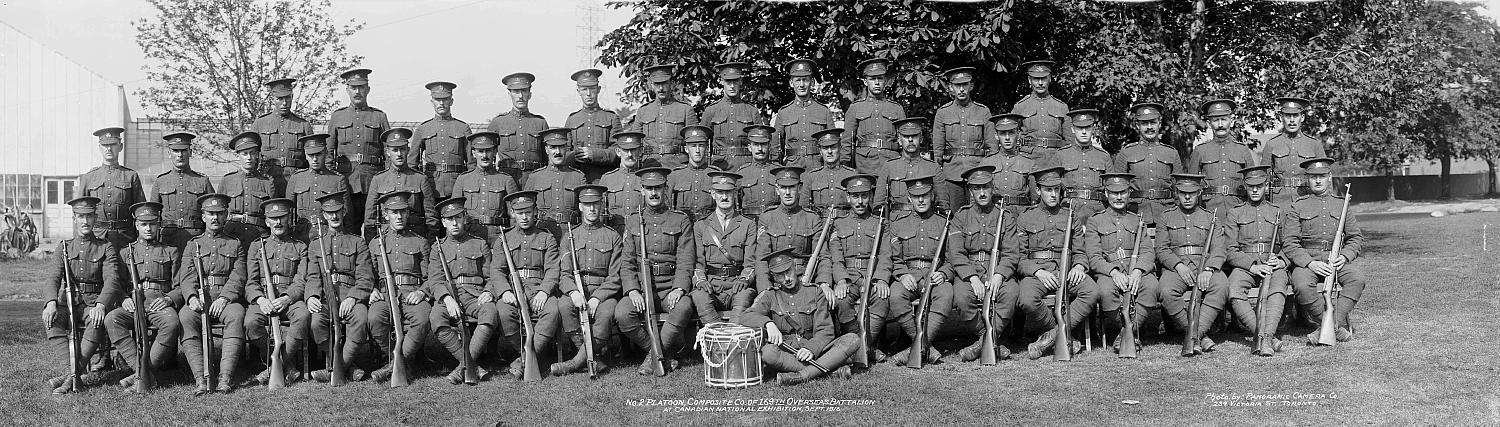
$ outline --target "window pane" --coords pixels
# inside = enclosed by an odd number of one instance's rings
[[[59,186],[59,181],[49,181],[47,184],[47,203],[51,204],[55,204],[60,203]]]

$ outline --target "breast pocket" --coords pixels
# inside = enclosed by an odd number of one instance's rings
[[[675,254],[677,243],[681,237],[682,232],[678,230],[672,230],[670,231],[662,231],[652,234],[647,240],[649,252],[654,253]]]
[[[479,275],[482,270],[483,258],[484,256],[483,249],[466,249],[452,255],[450,262],[450,269],[453,275]]]
[[[341,245],[334,250],[330,251],[331,263],[330,267],[333,270],[344,272],[350,272],[354,270],[358,253],[351,243],[345,245]]]
[[[234,262],[238,257],[236,244],[221,244],[221,245],[208,251],[209,253],[204,255],[209,256],[209,263],[204,267],[211,272],[222,274],[232,271]]]
[[[423,274],[417,267],[420,263],[421,253],[421,247],[397,247],[392,250],[392,255],[389,257],[391,266],[393,272],[401,272]]]

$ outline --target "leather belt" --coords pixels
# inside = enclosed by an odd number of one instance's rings
[[[1038,136],[1032,135],[1030,138],[1033,146],[1036,147],[1059,149],[1065,147],[1065,141],[1059,136]]]
[[[113,230],[124,230],[133,228],[132,220],[96,220],[95,222],[96,228],[99,228]]]
[[[355,276],[349,273],[337,272],[331,272],[330,277],[333,284],[341,286],[353,286],[355,282]]]
[[[458,276],[453,279],[453,283],[456,285],[466,285],[485,286],[485,278],[478,276],[466,275],[464,276]]]
[[[1140,190],[1136,191],[1133,197],[1152,199],[1167,199],[1175,197],[1175,195],[1172,191],[1164,189],[1149,189],[1145,190]]]
[[[543,166],[540,161],[526,160],[518,160],[509,158],[497,161],[496,165],[500,168],[504,168],[524,170],[532,170],[540,168]]]
[[[586,268],[578,270],[578,273],[583,276],[596,277],[608,277],[607,268],[602,267],[598,268]]]
[[[725,156],[751,156],[752,154],[748,148],[743,146],[731,146],[729,147],[723,147],[719,150],[719,154]]]
[[[545,276],[543,270],[531,268],[516,268],[516,274],[518,278],[525,279],[529,279],[534,278],[539,279]]]
[[[453,164],[435,163],[429,162],[424,165],[424,170],[429,173],[437,172],[440,173],[449,173],[464,172],[467,170],[467,166],[462,164]]]
[[[394,284],[401,286],[416,286],[420,284],[420,277],[415,276],[415,275],[399,273],[392,274]]]
[[[76,285],[78,288],[79,292],[86,293],[99,293],[102,291],[103,283],[78,282]]]
[[[1278,176],[1273,179],[1275,186],[1288,187],[1304,187],[1308,185],[1308,179],[1304,176]]]
[[[238,213],[236,214],[231,214],[228,219],[231,222],[235,222],[265,227],[265,221],[261,214],[257,213]]]
[[[1031,259],[1037,260],[1052,259],[1060,259],[1061,255],[1058,251],[1033,251],[1027,256]]]
[[[205,278],[210,290],[219,288],[223,286],[227,283],[228,277],[226,276],[209,275],[205,277]],[[202,288],[203,284],[201,281],[198,286]]]
[[[1323,251],[1331,250],[1332,244],[1332,240],[1328,239],[1304,239],[1300,241],[1300,245],[1306,250]]]
[[[929,260],[923,259],[909,259],[904,262],[908,268],[925,269],[930,268],[932,264]]]
[[[990,255],[988,251],[983,251],[981,252],[972,252],[967,255],[971,263],[982,265],[986,265],[990,259]]]
[[[1102,197],[1098,189],[1069,189],[1064,192],[1065,197],[1092,200],[1102,200]]]
[[[549,220],[559,224],[568,223],[568,222],[577,223],[577,212],[572,210],[557,208],[551,208],[543,210],[538,209],[538,216],[540,219]]]
[[[277,286],[281,286],[290,285],[292,282],[292,278],[289,276],[276,273],[270,275],[270,284]]]
[[[672,262],[665,262],[661,263],[655,262],[651,262],[650,267],[650,272],[653,277],[658,276],[670,276],[675,274],[676,270],[676,264]]]
[[[359,153],[355,153],[351,154],[345,154],[344,156],[349,162],[363,164],[373,166],[383,166],[385,162],[385,159],[383,155],[375,155]]]
[[[171,284],[169,280],[161,280],[141,279],[139,282],[143,290],[148,290],[166,293],[170,292],[171,288]]]
[[[194,229],[199,229],[204,228],[204,224],[201,220],[187,219],[177,219],[173,220],[163,220],[161,223],[163,227]]]
[[[1115,263],[1126,260],[1134,254],[1133,251],[1122,248],[1118,248],[1114,251],[1105,253],[1106,260],[1111,263]]]
[[[855,269],[862,270],[867,266],[868,260],[868,253],[859,255],[846,257],[845,262],[845,269]]]
[[[1241,252],[1252,253],[1269,253],[1275,251],[1274,244],[1267,242],[1255,243],[1245,244]]]
[[[505,221],[509,221],[507,215],[487,215],[485,216],[470,216],[470,219],[475,222],[484,225],[503,225]]]
[[[743,270],[742,266],[726,266],[722,267],[710,265],[705,265],[705,274],[713,276],[737,276],[741,274]]]
[[[681,140],[663,140],[644,143],[642,147],[643,154],[665,155],[676,154],[680,154],[684,153]]]
[[[859,146],[863,147],[890,150],[894,151],[899,150],[899,146],[895,142],[894,133],[888,132],[879,132],[860,135],[858,138],[859,142]]]
[[[1202,246],[1198,246],[1188,245],[1186,246],[1180,246],[1174,249],[1174,253],[1179,256],[1197,255],[1201,255],[1205,253],[1205,248]]]
[[[289,156],[288,160],[285,164],[271,154],[263,150],[263,155],[265,156],[262,161],[262,167],[277,166],[283,166],[301,169],[307,168],[306,159],[302,157],[302,154],[298,154],[294,156]],[[304,150],[299,149],[295,150],[287,150],[300,153]]]
[[[982,157],[987,155],[985,148],[948,148],[945,152],[946,154],[958,156],[967,156]],[[978,141],[971,142],[964,142],[964,144],[969,144],[978,143]]]
[[[813,152],[818,152],[817,148],[809,148],[789,147],[783,149],[783,154],[787,156],[811,156]]]
[[[1000,202],[1007,205],[1031,205],[1032,201],[1028,195],[1016,195],[1014,196],[997,196]]]
[[[1233,195],[1232,191],[1234,186],[1228,185],[1218,185],[1214,186],[1207,186],[1203,187],[1203,191],[1205,194],[1220,195]]]

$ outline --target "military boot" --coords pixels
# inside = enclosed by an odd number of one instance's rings
[[[1032,360],[1037,360],[1044,356],[1048,351],[1052,350],[1057,338],[1055,328],[1049,328],[1043,332],[1039,338],[1028,346],[1027,351],[1027,357]]]
[[[858,342],[854,335],[846,335],[835,340],[824,353],[815,359],[816,364],[830,370],[825,372],[812,364],[808,364],[796,373],[781,373],[776,376],[779,385],[796,385],[830,373],[846,377],[847,369],[845,365],[858,349]]]
[[[648,351],[648,354],[638,368],[637,373],[641,375],[652,375],[654,365],[661,356],[652,350],[651,338],[644,328],[623,333],[627,339],[637,346]]]
[[[550,369],[552,376],[561,376],[570,373],[577,372],[585,366],[587,356],[584,343],[582,333],[569,333],[569,339],[577,349],[573,358],[566,361],[552,364]]]
[[[214,392],[211,382],[212,373],[206,373],[204,363],[204,350],[199,339],[190,339],[183,342],[182,350],[187,360],[193,378],[197,385],[197,387],[194,392],[194,396],[200,396]],[[136,378],[136,375],[126,379],[131,380]]]
[[[913,351],[917,351],[922,348],[922,343],[916,342],[917,332],[917,326],[915,320],[915,312],[898,319],[898,323],[907,336],[911,338],[912,342],[910,346],[894,355],[895,363],[898,366],[905,366],[908,359],[908,352]]]
[[[1206,353],[1211,352],[1216,344],[1207,334],[1210,329],[1217,320],[1221,311],[1222,310],[1211,307],[1204,304],[1200,310],[1199,325],[1199,329],[1195,331],[1195,335],[1198,339],[1198,343],[1194,349],[1195,353]]]
[[[1276,338],[1276,333],[1281,319],[1285,304],[1285,295],[1277,293],[1265,297],[1260,308],[1258,321],[1255,330],[1257,334],[1256,347],[1252,353],[1264,357],[1272,357],[1275,352],[1280,350],[1281,341]]]
[[[214,390],[220,393],[229,393],[234,390],[235,385],[231,380],[241,360],[241,354],[243,347],[242,339],[236,338],[224,338],[222,341],[222,351],[219,368],[219,379]]]

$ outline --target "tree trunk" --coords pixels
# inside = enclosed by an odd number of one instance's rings
[[[1394,168],[1386,168],[1385,173],[1386,201],[1396,201],[1395,192]]]
[[[1452,199],[1451,180],[1451,156],[1444,155],[1439,158],[1441,168],[1440,171],[1440,199]]]
[[[1496,178],[1496,161],[1492,158],[1485,158],[1488,172],[1486,176],[1487,185],[1486,186],[1487,190],[1485,196],[1488,198],[1492,198],[1500,195],[1500,191],[1497,191]]]

